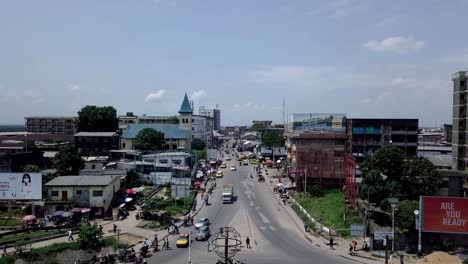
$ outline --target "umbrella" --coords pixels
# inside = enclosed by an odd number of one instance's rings
[[[134,191],[131,189],[127,189],[123,191],[126,193],[129,194],[134,194]]]
[[[57,211],[52,215],[55,216],[60,216],[64,214],[66,212],[62,211]]]
[[[64,212],[62,215],[62,217],[69,217],[73,215],[73,213],[71,212]]]
[[[127,198],[126,197],[125,202],[130,202],[134,199],[132,198]]]
[[[22,221],[26,222],[33,221],[36,219],[36,216],[32,215],[28,215],[24,217],[23,216]]]
[[[280,187],[284,187],[284,184],[282,183],[278,183],[277,186]]]
[[[270,164],[273,163],[273,162],[274,161],[270,160],[265,161]]]
[[[89,208],[82,208],[81,211],[81,213],[88,213],[92,210]]]
[[[74,208],[69,211],[73,213],[77,213],[81,212],[81,208]]]
[[[201,182],[199,181],[197,181],[193,184],[197,185],[201,185]]]
[[[119,206],[121,208],[125,207],[126,204],[124,203]]]

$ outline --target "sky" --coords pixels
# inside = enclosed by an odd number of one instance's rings
[[[119,114],[176,115],[186,92],[194,102],[196,114],[200,105],[212,108],[219,104],[222,125],[248,125],[253,120],[271,120],[281,124],[284,98],[286,114],[323,112],[344,113],[349,117],[419,118],[420,126],[433,126],[451,122],[452,94],[451,74],[468,68],[468,35],[466,31],[466,13],[468,0],[332,0],[326,1],[298,0],[109,0],[0,0],[0,124],[22,124],[26,115],[75,115],[85,105],[113,105]]]

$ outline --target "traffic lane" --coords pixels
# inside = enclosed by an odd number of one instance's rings
[[[267,185],[257,181],[257,184],[254,185],[251,191],[257,195],[250,197],[255,206],[249,207],[249,212],[255,225],[264,227],[261,229],[264,236],[272,243],[274,248],[280,249],[288,256],[305,260],[312,258],[319,258],[322,263],[344,263],[340,258],[326,253],[314,247],[305,237],[302,231],[302,227],[298,226],[296,223],[286,211],[278,202],[273,194]],[[254,168],[245,168],[246,171],[252,171]]]

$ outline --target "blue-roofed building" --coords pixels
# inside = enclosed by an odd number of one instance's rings
[[[165,141],[170,150],[185,149],[190,149],[190,145],[187,144],[189,136],[188,131],[180,128],[178,124],[129,124],[126,129],[123,133],[121,137],[121,149],[134,149],[134,140],[137,134],[142,130],[146,128],[154,129],[164,134]]]

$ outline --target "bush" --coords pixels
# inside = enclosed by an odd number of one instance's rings
[[[114,238],[104,238],[102,242],[105,247],[111,247],[115,250],[117,250],[119,248],[126,248],[127,246],[127,244],[123,243],[118,243],[118,241]]]
[[[463,260],[463,264],[468,264],[468,259],[464,259],[466,260]]]
[[[15,263],[15,258],[12,256],[3,256],[5,257],[1,257],[0,260],[0,264],[11,264]]]
[[[307,193],[308,193],[313,197],[323,197],[325,193],[323,189],[319,186],[317,185],[313,185],[311,186],[307,186]]]
[[[100,247],[101,243],[99,239],[100,235],[100,231],[99,230],[96,226],[92,225],[91,226],[87,225],[83,225],[82,227],[81,225],[80,231],[78,237],[78,242],[81,248],[86,249],[95,249]]]

